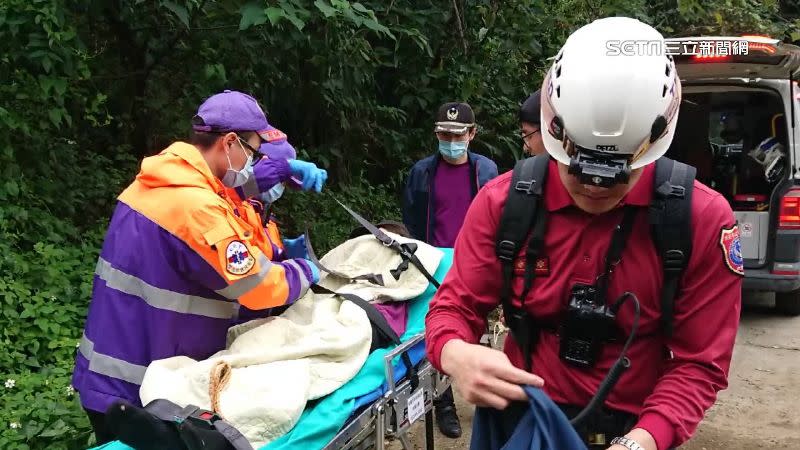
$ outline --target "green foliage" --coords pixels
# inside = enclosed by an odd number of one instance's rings
[[[74,390],[70,385],[72,367],[67,363],[58,366],[45,368],[38,372],[27,371],[7,375],[2,373],[0,381],[0,391],[2,395],[0,402],[0,443],[3,449],[14,450],[41,449],[84,449],[94,444],[94,440],[86,415],[80,407]],[[73,341],[72,345],[73,351],[75,346]]]
[[[400,208],[393,187],[385,185],[373,185],[361,180],[349,185],[341,185],[329,190],[327,194],[321,195],[302,193],[288,193],[275,204],[274,211],[285,238],[292,238],[308,230],[317,256],[321,256],[346,239],[352,230],[360,226],[350,215],[333,200],[334,197],[373,223],[383,220],[401,220]]]
[[[303,158],[317,162],[330,170],[328,191],[371,220],[399,219],[398,194],[410,163],[434,150],[432,122],[436,106],[448,100],[468,101],[476,111],[480,130],[472,149],[495,158],[501,168],[509,168],[520,155],[516,118],[517,105],[540,85],[549,60],[572,30],[594,19],[623,14],[652,24],[668,35],[763,34],[800,40],[798,2],[770,0],[555,0],[546,2],[518,0],[433,1],[337,0],[85,0],[4,0],[0,5],[0,195],[0,339],[6,351],[0,354],[0,448],[84,449],[90,442],[89,424],[67,387],[91,291],[93,269],[115,197],[135,175],[139,160],[186,136],[190,117],[204,98],[225,88],[249,91],[265,105],[272,123],[287,133]],[[275,207],[285,235],[293,238],[309,224],[315,246],[320,255],[338,243],[357,225],[329,196],[289,192]],[[13,387],[3,388],[5,380],[14,380]]]

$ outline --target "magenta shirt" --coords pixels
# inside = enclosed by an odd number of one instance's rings
[[[468,162],[458,165],[452,165],[443,160],[439,164],[433,181],[435,224],[431,245],[439,247],[452,248],[463,222],[472,199],[472,187],[470,181],[470,166]]]

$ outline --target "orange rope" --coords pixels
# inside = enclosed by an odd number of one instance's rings
[[[224,420],[224,418],[221,412],[219,402],[221,393],[229,383],[232,371],[231,365],[224,361],[218,361],[212,368],[210,373],[209,388],[209,395],[211,403],[211,409]]]

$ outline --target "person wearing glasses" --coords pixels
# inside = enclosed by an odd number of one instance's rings
[[[469,150],[470,142],[476,137],[476,124],[473,109],[466,103],[450,102],[439,106],[433,129],[438,142],[438,152],[415,163],[406,180],[402,211],[404,224],[414,238],[438,247],[452,248],[462,225],[471,201],[485,184],[498,175],[497,166],[492,160]],[[444,436],[458,438],[462,431],[455,407],[452,390],[448,388],[439,398],[434,400],[437,425]]]
[[[240,307],[255,311],[291,304],[303,296],[319,278],[318,268],[304,258],[272,262],[273,251],[260,218],[246,198],[266,191],[292,177],[306,190],[320,190],[327,175],[310,162],[265,158],[256,149],[269,139],[267,118],[254,98],[241,92],[227,91],[208,97],[192,120],[193,131],[191,142],[175,142],[159,154],[144,159],[136,179],[119,195],[95,270],[91,303],[76,358],[72,383],[89,418],[100,445],[116,438],[105,422],[105,412],[115,401],[124,400],[141,407],[138,390],[148,365],[155,360],[181,355],[200,361],[225,348],[227,329],[239,317]]]
[[[248,198],[248,202],[252,204],[256,211],[260,215],[273,251],[273,261],[281,261],[294,258],[308,258],[305,235],[304,233],[294,238],[283,238],[278,226],[278,221],[273,212],[273,206],[284,194],[287,187],[291,190],[303,190],[303,183],[293,177],[289,178],[275,185],[267,191]],[[270,124],[264,141],[258,151],[267,158],[285,160],[291,164],[297,157],[297,153],[293,145],[289,143],[287,135]],[[323,169],[316,175],[325,176],[318,181],[324,182],[327,175]],[[316,190],[317,180],[310,184]],[[257,311],[255,317],[259,317],[263,312]],[[240,196],[245,196],[244,192],[237,192]],[[242,312],[240,308],[240,319],[242,319]],[[242,189],[237,187],[237,191]]]
[[[519,111],[520,133],[523,145],[523,149],[525,156],[534,156],[545,152],[545,148],[543,142],[540,127],[540,90],[537,90],[528,97],[522,104]]]

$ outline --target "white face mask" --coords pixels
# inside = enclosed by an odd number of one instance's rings
[[[228,152],[225,153],[229,163],[229,167],[221,181],[225,185],[231,188],[239,187],[245,184],[253,175],[253,166],[252,168],[253,155],[248,155],[240,139],[239,138],[238,143],[243,152],[247,155],[247,160],[243,168],[238,170],[233,169]]]

